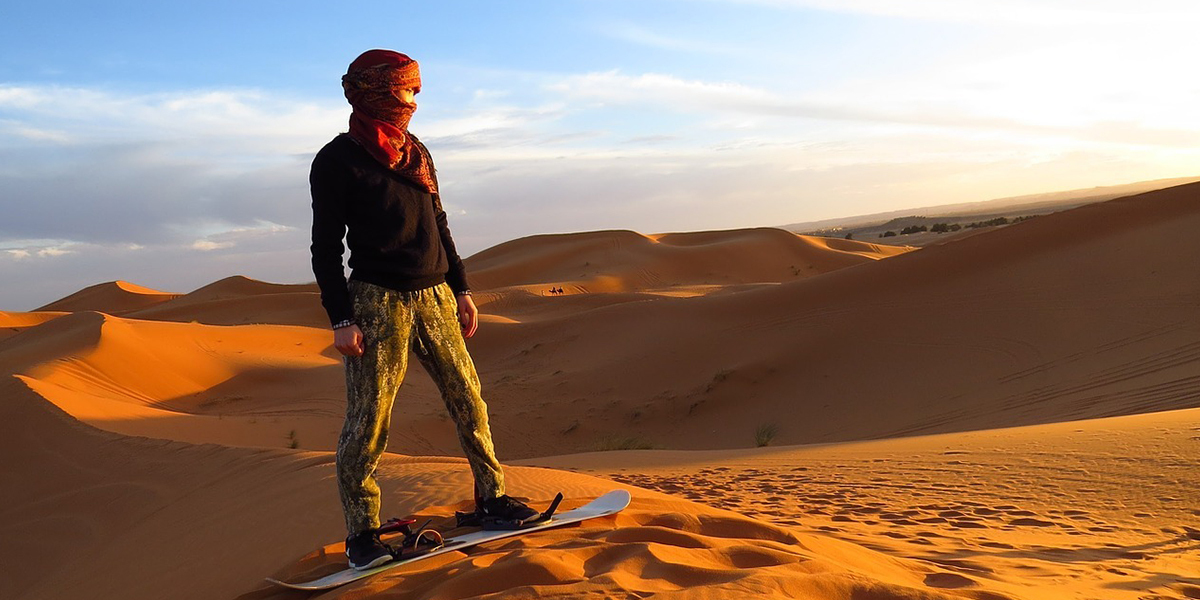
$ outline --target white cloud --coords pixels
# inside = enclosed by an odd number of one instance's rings
[[[626,75],[617,70],[604,71],[568,76],[547,86],[549,90],[574,98],[621,104],[653,103],[665,108],[675,108],[686,107],[693,110],[732,109],[758,110],[779,105],[779,99],[771,92],[732,82],[718,82],[687,80],[666,74],[648,73],[637,75]]]
[[[234,246],[234,242],[215,242],[208,240],[197,240],[191,244],[191,248],[203,251],[208,251],[226,248]]]
[[[1200,6],[1190,0],[1144,0],[1136,3],[1122,0],[889,0],[714,0],[720,2],[729,2],[785,8],[798,8],[936,21],[976,22],[990,24],[1015,24],[1045,27],[1104,25],[1120,25],[1124,26],[1154,23],[1188,22],[1193,24],[1200,20]]]
[[[4,133],[21,138],[76,145],[141,140],[172,142],[171,149],[178,156],[196,156],[229,149],[235,140],[239,157],[261,153],[290,153],[307,151],[316,143],[343,127],[347,111],[343,102],[317,103],[273,95],[257,90],[203,90],[140,94],[122,94],[105,90],[65,86],[25,86],[0,83],[0,116],[6,116],[0,124],[0,145],[13,145],[4,140]]]
[[[1193,94],[1165,94],[1148,83],[1144,94],[1139,86],[1116,85],[1092,72],[1091,64],[1076,56],[1049,58],[1033,53],[977,65],[894,79],[848,80],[822,89],[789,95],[736,83],[689,80],[663,74],[627,75],[615,70],[569,76],[547,87],[572,99],[631,106],[650,111],[687,111],[708,117],[708,124],[723,129],[744,129],[751,136],[779,130],[779,119],[802,119],[954,129],[968,135],[971,130],[1018,132],[1039,143],[1052,139],[1160,146],[1194,146],[1200,139],[1200,111],[1192,105]],[[1059,68],[1030,72],[1030,66],[1049,63]],[[795,130],[783,129],[780,137],[796,139]],[[1112,62],[1099,61],[1095,69],[1111,68]],[[1030,83],[1036,83],[1037,93],[1032,93]]]

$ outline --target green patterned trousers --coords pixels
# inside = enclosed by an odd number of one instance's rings
[[[363,330],[365,350],[362,356],[344,356],[348,402],[346,416],[336,452],[337,477],[348,533],[353,534],[380,526],[380,490],[374,475],[386,446],[393,403],[405,375],[410,348],[436,383],[457,429],[458,436],[475,479],[475,496],[482,499],[504,495],[504,477],[495,454],[488,420],[487,407],[481,396],[479,379],[459,327],[456,298],[446,283],[407,293],[352,279],[348,283],[358,325]]]

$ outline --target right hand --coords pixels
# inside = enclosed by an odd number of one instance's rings
[[[344,355],[349,356],[361,356],[365,350],[365,346],[363,333],[357,324],[339,328],[334,330],[334,345],[337,350]]]

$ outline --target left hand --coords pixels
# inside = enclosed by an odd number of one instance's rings
[[[456,295],[458,310],[458,317],[464,338],[471,338],[477,330],[478,324],[478,310],[469,294],[464,294],[460,295]]]

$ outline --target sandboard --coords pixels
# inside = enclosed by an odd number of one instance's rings
[[[618,513],[629,505],[631,498],[629,492],[622,490],[613,490],[578,508],[554,515],[548,520],[525,528],[513,530],[481,530],[446,539],[442,547],[413,557],[403,558],[369,569],[358,571],[350,568],[309,582],[287,582],[266,578],[271,583],[292,589],[305,590],[323,590],[335,588],[376,574],[390,569],[409,564],[448,552],[459,550],[496,540],[520,536],[551,528]]]

